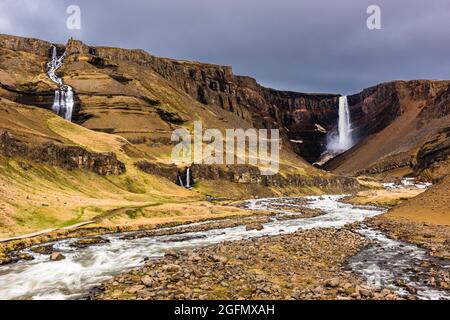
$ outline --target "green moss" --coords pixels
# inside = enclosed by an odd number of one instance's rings
[[[53,215],[48,208],[32,208],[23,212],[18,216],[14,217],[14,218],[19,226],[33,227],[37,229],[44,229],[54,227],[60,223],[60,220]]]
[[[68,227],[82,222],[83,221],[83,217],[85,212],[85,208],[80,208],[80,212],[77,215],[77,216],[71,219],[66,221],[59,225],[59,227]]]
[[[135,219],[141,216],[143,216],[143,208],[136,208],[134,209],[129,209],[125,211],[125,214],[131,219]]]

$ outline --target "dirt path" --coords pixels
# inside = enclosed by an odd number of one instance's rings
[[[73,225],[59,228],[55,228],[47,229],[28,234],[26,234],[14,237],[4,238],[0,238],[0,243],[2,242],[6,242],[15,240],[19,240],[36,237],[42,235],[50,233],[55,231],[62,230],[68,230],[75,229],[79,227],[94,223],[95,222],[94,220],[90,220],[90,221],[81,222]]]

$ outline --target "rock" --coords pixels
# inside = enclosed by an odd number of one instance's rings
[[[296,300],[300,300],[302,296],[302,292],[297,290],[298,291],[294,291],[291,295],[292,298]]]
[[[178,257],[178,253],[174,250],[168,250],[165,252],[165,256],[170,257],[172,257],[177,258]]]
[[[411,294],[415,294],[417,293],[417,289],[414,287],[410,285],[406,285],[403,287],[405,287],[407,291]]]
[[[34,257],[31,255],[27,253],[18,253],[13,256],[17,257],[20,261],[21,260],[29,261],[34,260]]]
[[[201,260],[201,257],[197,254],[193,253],[189,253],[188,256],[188,260],[193,261],[197,261]]]
[[[84,248],[90,246],[98,244],[103,244],[111,242],[107,239],[100,237],[92,237],[90,238],[84,238],[79,240],[75,242],[70,245],[72,247],[80,248]]]
[[[30,250],[37,253],[42,254],[51,255],[54,251],[53,245],[43,245],[45,246],[32,247]]]
[[[176,255],[170,252],[160,259],[153,259],[140,268],[114,278],[106,284],[107,289],[100,297],[114,299],[121,296],[113,294],[117,290],[122,290],[122,294],[132,287],[139,285],[145,288],[138,290],[136,295],[125,298],[151,299],[155,298],[160,299],[234,299],[325,299],[348,298],[361,299],[360,293],[354,291],[354,284],[359,283],[352,274],[342,270],[342,264],[346,257],[354,255],[365,243],[360,237],[347,230],[337,230],[333,229],[315,230],[300,230],[292,234],[228,242],[188,251],[177,251]],[[118,281],[119,286],[111,285]]]
[[[389,295],[390,294],[390,290],[389,290],[385,288],[383,289],[382,289],[380,293],[382,297],[385,297]]]
[[[150,276],[146,275],[141,278],[141,282],[147,287],[152,287],[153,285],[153,280]]]
[[[6,265],[17,262],[18,261],[20,260],[16,257],[7,257],[5,258],[0,259],[0,266],[5,265]]]
[[[213,259],[216,262],[218,262],[222,264],[227,264],[228,260],[229,259],[223,256],[215,255],[214,254]]]
[[[260,223],[254,223],[246,225],[246,231],[255,230],[259,231],[264,229],[264,226]]]
[[[139,291],[144,289],[146,287],[142,285],[135,285],[131,287],[126,291],[131,294],[135,294]]]
[[[29,146],[21,142],[17,139],[8,131],[4,131],[0,136],[0,154],[11,157],[22,157],[42,163],[58,166],[64,169],[83,169],[91,171],[100,175],[119,175],[125,172],[125,164],[118,160],[116,154],[111,152],[99,153],[91,152],[79,146],[64,145],[55,143],[51,141],[40,145]],[[49,206],[44,203],[43,206]]]
[[[168,264],[163,267],[164,272],[165,271],[170,272],[177,272],[181,270],[181,267],[179,265],[175,264]]]
[[[362,297],[369,298],[373,296],[373,293],[370,291],[364,288],[360,288],[359,291],[359,293]]]
[[[340,282],[341,281],[337,278],[332,278],[334,279],[330,279],[326,281],[326,285],[327,287],[331,287],[334,288],[339,286]]]
[[[53,252],[50,256],[50,260],[53,261],[60,261],[65,259],[65,256],[59,252]]]

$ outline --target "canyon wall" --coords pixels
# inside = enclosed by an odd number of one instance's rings
[[[65,45],[57,45],[59,55],[66,49],[65,63],[58,72],[75,91],[75,104],[74,121],[94,130],[121,134],[132,140],[153,139],[167,139],[173,125],[208,116],[204,111],[194,116],[190,104],[194,101],[206,107],[217,107],[250,123],[257,128],[279,128],[285,146],[311,163],[317,160],[325,150],[327,134],[337,126],[339,94],[314,94],[275,90],[261,86],[253,78],[234,75],[231,67],[156,57],[142,50],[132,50],[116,48],[88,46],[79,41],[71,40]],[[415,101],[420,101],[421,120],[424,126],[430,118],[434,119],[448,114],[449,86],[445,82],[422,80],[412,81],[396,81],[384,83],[368,88],[359,93],[348,96],[354,138],[360,141],[383,130],[404,114]],[[46,64],[50,55],[51,44],[46,41],[1,35],[0,40],[0,95],[18,103],[50,108],[53,102],[55,85],[46,78]],[[129,127],[128,123],[153,133],[147,137],[137,136]],[[363,162],[367,167],[371,163]],[[335,169],[337,165],[327,167]]]
[[[448,156],[448,146],[445,142],[450,128],[450,81],[440,80],[415,80],[411,81],[398,81],[382,84],[365,90],[361,93],[353,96],[348,96],[356,133],[361,139],[359,144],[325,164],[326,169],[336,171],[340,173],[373,174],[380,174],[395,171],[417,175],[421,175],[428,168],[433,168],[444,164]],[[434,168],[430,178],[435,179],[449,173],[448,170]]]

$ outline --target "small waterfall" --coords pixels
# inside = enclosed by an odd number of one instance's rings
[[[55,90],[55,96],[54,101],[52,107],[53,112],[66,119],[67,120],[71,121],[73,112],[74,102],[73,93],[73,89],[69,86],[64,84],[61,78],[56,75],[56,70],[62,66],[65,55],[65,53],[58,57],[57,54],[57,50],[54,45],[52,48],[52,55],[51,59],[47,64],[47,73],[49,77],[54,83],[58,84],[60,88],[57,90]]]
[[[351,148],[353,144],[350,114],[347,98],[346,96],[340,96],[339,99],[339,105],[338,132],[329,137],[329,140],[327,146],[327,150],[333,152],[342,152],[347,150]]]
[[[178,175],[178,179],[179,179],[180,186],[184,187],[184,184],[182,180],[181,175]]]
[[[184,184],[183,179],[180,172],[178,172],[177,179],[178,177],[178,181],[180,185],[180,186],[184,187],[188,189],[192,189],[191,182],[190,172],[190,168],[188,167],[186,170],[186,179],[185,177],[186,184]]]
[[[186,171],[186,185],[185,187],[189,189],[191,189],[192,188],[190,184],[190,168],[188,167]]]

